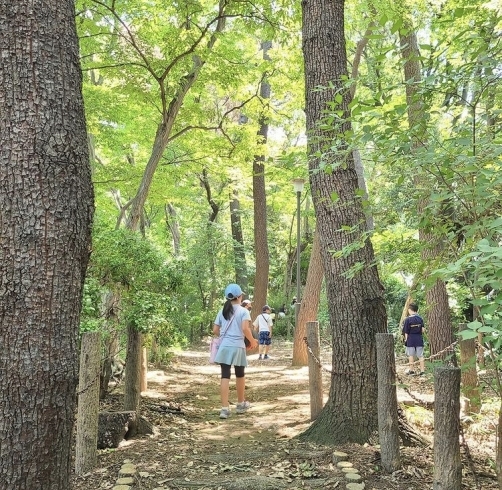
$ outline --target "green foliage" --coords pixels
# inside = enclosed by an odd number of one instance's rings
[[[84,300],[84,319],[81,329],[89,329],[89,325],[96,327],[102,326],[104,321],[100,313],[100,308],[104,292],[110,290],[120,295],[120,322],[122,326],[130,325],[144,333],[149,333],[156,337],[160,336],[172,344],[180,341],[171,319],[174,307],[171,298],[181,286],[181,277],[176,269],[166,264],[164,256],[151,242],[142,238],[137,234],[124,229],[111,231],[95,229],[93,240],[93,252],[86,281]]]
[[[100,330],[103,324],[103,320],[100,311],[100,307],[104,288],[100,285],[98,280],[90,274],[88,274],[85,281],[83,290],[82,307],[80,322],[80,331],[81,333]]]
[[[306,174],[300,22],[300,7],[290,2],[228,3],[227,25],[210,50],[208,42],[217,3],[209,1],[163,5],[132,0],[124,3],[78,0],[77,23],[80,35],[88,129],[91,137],[97,212],[93,253],[84,292],[82,330],[102,329],[101,302],[106,290],[114,290],[121,295],[120,320],[152,334],[149,341],[164,348],[210,332],[225,284],[234,279],[233,245],[230,232],[228,201],[235,191],[239,199],[251,294],[254,272],[252,178],[252,160],[257,153],[265,157],[270,273],[270,303],[277,308],[284,301],[287,257],[294,249],[295,201],[290,182],[292,177]],[[346,8],[349,58],[353,58],[358,42],[373,21],[359,67],[356,96],[349,107],[353,130],[328,143],[326,151],[346,154],[357,148],[362,158],[370,197],[364,208],[374,217],[375,227],[371,237],[386,291],[390,330],[397,328],[409,281],[418,283],[415,298],[435,277],[447,281],[456,319],[462,319],[469,302],[481,308],[481,322],[470,324],[472,335],[482,332],[486,340],[497,346],[500,328],[500,227],[502,181],[500,123],[500,12],[477,0],[450,0],[442,2],[391,3],[374,2],[367,6],[371,19],[360,15],[361,5],[349,2]],[[185,97],[152,184],[145,209],[145,237],[114,230],[119,211],[137,192],[164,111],[192,68],[195,59],[204,63],[197,81]],[[399,36],[413,27],[419,35],[422,84],[403,80]],[[413,87],[424,108],[420,123],[421,148],[414,148],[417,134],[409,130],[405,87]],[[168,202],[177,209],[181,248],[177,256],[171,250],[164,209]],[[443,253],[434,263],[422,260],[419,228],[443,245]],[[346,122],[338,107],[343,95],[338,92],[322,123],[329,128]],[[271,129],[266,147],[257,140],[259,117],[265,117]],[[269,101],[259,97],[259,83],[265,74],[273,89]],[[326,305],[322,302],[318,318],[326,331],[330,330]],[[307,247],[300,258],[303,284],[311,249]],[[260,41],[271,40],[270,60],[263,60]],[[206,170],[211,196],[201,186],[201,172]],[[219,210],[214,222],[207,221],[214,204]],[[419,216],[416,207],[426,200],[428,204]],[[402,14],[412,12],[412,27]],[[352,275],[367,265],[355,264]],[[365,199],[361,191],[353,198]],[[346,80],[345,90],[355,81]],[[428,276],[425,268],[436,270]],[[347,249],[335,253],[350,254]]]
[[[388,319],[388,329],[389,333],[398,334],[401,332],[400,321],[402,313],[408,294],[408,289],[403,281],[391,275],[382,276],[382,282],[384,283],[385,293],[385,297]]]

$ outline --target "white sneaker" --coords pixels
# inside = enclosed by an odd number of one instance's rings
[[[231,414],[229,409],[221,409],[219,417],[221,419],[227,419]]]
[[[236,413],[241,414],[246,412],[251,406],[251,404],[247,401],[245,401],[241,403],[237,403],[236,408]]]

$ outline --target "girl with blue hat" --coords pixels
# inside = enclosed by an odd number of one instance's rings
[[[229,399],[229,387],[231,375],[231,367],[233,364],[236,380],[237,401],[236,414],[243,414],[250,408],[250,403],[245,400],[245,368],[247,364],[246,349],[253,349],[257,347],[257,343],[252,334],[250,326],[251,321],[250,312],[241,305],[243,292],[238,284],[229,284],[225,290],[226,301],[223,307],[217,314],[213,328],[213,334],[220,337],[220,344],[214,361],[220,364],[221,370],[220,393],[222,406],[219,417],[224,420],[230,416]],[[250,342],[246,348],[245,338]]]

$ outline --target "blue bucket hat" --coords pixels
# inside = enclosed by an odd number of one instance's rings
[[[226,288],[224,293],[226,298],[226,299],[231,300],[235,299],[242,295],[243,293],[239,285],[235,284],[229,284]]]

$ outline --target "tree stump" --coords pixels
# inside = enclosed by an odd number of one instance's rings
[[[129,426],[136,421],[136,412],[132,411],[125,412],[99,412],[98,434],[97,449],[117,448],[122,440],[124,439],[129,430]]]
[[[408,421],[405,414],[403,409],[400,407],[398,407],[398,417],[399,435],[404,446],[407,447],[426,447],[430,446],[430,442],[412,427]]]

